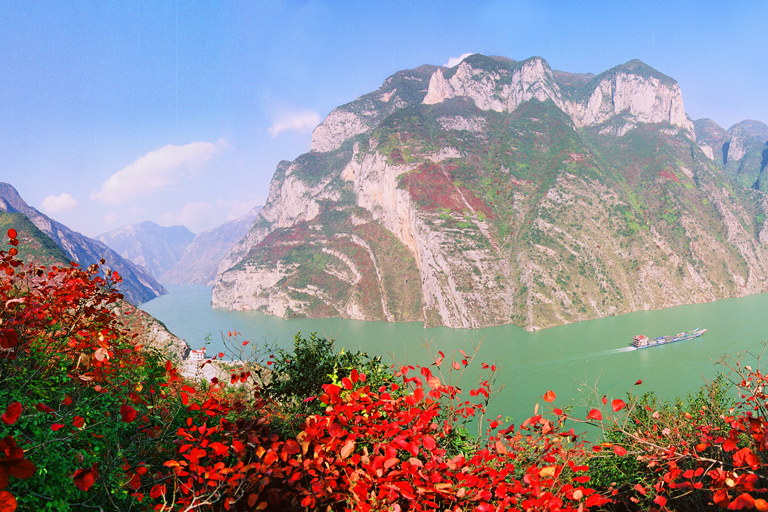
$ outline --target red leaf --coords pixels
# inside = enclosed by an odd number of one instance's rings
[[[122,421],[126,423],[130,423],[134,421],[137,415],[137,411],[130,406],[126,404],[121,406],[120,411]]]
[[[338,423],[332,423],[328,428],[328,432],[330,436],[336,438],[341,436],[342,432],[342,426]]]
[[[57,431],[64,427],[64,425],[59,423],[55,423],[51,425],[51,430],[53,431]]]
[[[139,474],[133,474],[130,481],[126,484],[131,487],[134,491],[139,489],[141,486],[141,478]]]
[[[13,348],[17,346],[19,342],[18,338],[18,334],[15,330],[11,329],[4,329],[0,331],[0,347],[7,349]]]
[[[607,404],[607,397],[605,395],[602,397],[602,401],[603,405]]]
[[[345,377],[343,378],[342,379],[342,384],[345,389],[350,390],[354,387],[353,386],[352,382],[349,378]]]
[[[393,457],[385,461],[383,465],[385,469],[388,469],[395,465],[399,462],[398,458]]]
[[[346,458],[354,451],[356,443],[352,440],[348,440],[342,448],[340,452],[340,455],[342,459]]]
[[[223,444],[217,441],[210,444],[208,447],[214,451],[217,456],[220,456],[228,452],[228,447]]]
[[[626,407],[626,403],[620,399],[614,399],[612,402],[612,409],[615,413],[616,412]]]
[[[664,507],[666,504],[667,500],[665,497],[661,496],[656,496],[654,500],[654,504],[655,503],[661,507]]]
[[[72,424],[77,428],[81,428],[84,426],[85,422],[84,418],[80,416],[77,416],[73,419]]]
[[[353,383],[357,383],[359,378],[359,375],[357,370],[355,369],[353,369],[350,374],[350,378]]]
[[[102,346],[94,352],[94,358],[98,361],[100,362],[104,360],[109,358],[108,350]]]
[[[556,395],[553,391],[549,390],[543,395],[543,400],[546,402],[550,403],[554,401],[556,397]]]
[[[91,488],[95,481],[98,475],[97,467],[95,463],[91,468],[87,469],[78,469],[73,476],[73,480],[76,487],[81,490],[87,491]]]
[[[588,413],[587,418],[590,419],[600,421],[602,420],[602,416],[601,412],[597,409],[593,409]]]
[[[643,381],[641,380],[637,380],[635,384],[633,385],[641,385]]]
[[[180,394],[181,396],[182,403],[185,407],[186,406],[189,404],[189,397],[187,393],[182,391]]]
[[[166,494],[167,490],[165,485],[157,484],[151,488],[150,492],[150,496],[152,499],[156,499],[162,495],[164,496]]]
[[[627,450],[622,447],[618,445],[614,445],[613,448],[614,452],[619,456],[623,456],[627,454]]]
[[[35,405],[36,410],[37,410],[44,413],[48,413],[54,415],[55,415],[55,411],[43,403],[39,403]]]
[[[322,386],[324,391],[330,395],[337,395],[340,393],[341,389],[342,388],[337,385],[333,384],[326,384]]]
[[[20,402],[14,402],[9,405],[4,413],[0,416],[0,420],[4,423],[8,425],[13,425],[18,419],[23,409]]]
[[[17,503],[16,499],[13,494],[7,491],[3,490],[0,493],[0,512],[14,512],[17,508]]]
[[[456,361],[454,361],[452,365],[455,370],[460,370],[461,368],[460,364]]]

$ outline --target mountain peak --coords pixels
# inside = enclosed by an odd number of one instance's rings
[[[760,121],[748,119],[735,124],[728,129],[728,132],[731,133],[738,127],[743,129],[748,135],[762,143],[768,142],[768,125]]]
[[[140,304],[167,292],[163,287],[152,278],[146,271],[124,258],[100,242],[87,237],[52,219],[26,203],[12,185],[0,182],[0,199],[16,211],[22,214],[28,219],[39,229],[53,240],[66,254],[69,259],[84,267],[97,262],[104,258],[111,269],[117,271],[123,279],[121,290],[129,301],[135,304]]]

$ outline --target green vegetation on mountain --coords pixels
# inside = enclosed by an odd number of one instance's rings
[[[46,266],[59,265],[69,265],[69,259],[63,251],[51,238],[41,231],[23,214],[16,212],[0,212],[0,232],[5,233],[8,229],[16,228],[20,242],[18,249],[20,259]],[[0,248],[7,251],[11,246],[4,243]]]
[[[728,133],[706,120],[694,124],[685,115],[676,81],[635,59],[596,76],[552,71],[538,56],[520,61],[474,54],[454,68],[400,72],[386,80],[381,88],[333,111],[313,134],[313,151],[279,167],[272,182],[273,195],[228,268],[221,268],[213,293],[213,306],[262,310],[283,316],[338,316],[371,319],[421,319],[426,326],[479,327],[511,322],[532,330],[580,320],[768,291],[768,246],[765,154],[742,125]],[[404,265],[390,265],[379,247],[397,247]],[[396,104],[394,99],[405,86],[420,93]],[[409,283],[409,287],[384,287],[386,281]],[[372,235],[377,230],[392,237]]]

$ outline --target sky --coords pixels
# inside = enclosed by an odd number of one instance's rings
[[[183,224],[197,234],[243,214],[266,201],[270,179],[280,160],[292,160],[309,150],[312,130],[332,109],[378,88],[391,73],[425,64],[443,65],[467,52],[499,55],[518,60],[541,55],[553,69],[595,74],[636,58],[679,81],[686,110],[693,119],[708,117],[724,128],[747,118],[768,122],[768,71],[765,54],[766,1],[552,1],[289,1],[269,0],[233,1],[123,0],[22,1],[4,0],[0,5],[0,181],[12,184],[30,205],[91,238],[115,228],[149,220],[165,226]]]

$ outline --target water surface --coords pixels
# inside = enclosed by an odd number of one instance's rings
[[[388,363],[425,363],[429,359],[424,344],[429,342],[447,354],[463,349],[469,354],[474,344],[483,343],[476,360],[500,366],[497,384],[505,388],[492,405],[490,413],[512,417],[516,423],[531,415],[536,401],[545,406],[540,397],[549,388],[557,394],[556,406],[579,404],[590,398],[590,389],[597,385],[599,396],[622,397],[632,388],[635,392],[653,391],[662,398],[674,398],[698,390],[706,379],[725,369],[713,363],[723,356],[761,352],[768,327],[768,293],[710,303],[676,307],[658,311],[644,311],[561,326],[531,333],[513,325],[474,330],[439,328],[424,329],[421,323],[394,323],[333,319],[305,319],[285,320],[255,312],[231,312],[210,307],[210,287],[191,285],[166,285],[170,293],[142,305],[143,309],[165,323],[171,332],[184,339],[194,348],[207,347],[209,355],[224,350],[221,333],[236,331],[242,333],[239,339],[261,344],[268,342],[284,348],[292,348],[294,334],[315,332],[336,339],[335,349],[358,350],[381,356]],[[629,345],[633,336],[640,333],[653,337],[689,330],[698,327],[708,328],[702,338],[635,351]],[[467,394],[479,377],[477,363],[464,376],[460,384]],[[644,383],[636,388],[631,387],[640,378]],[[578,405],[575,412],[586,410]]]

